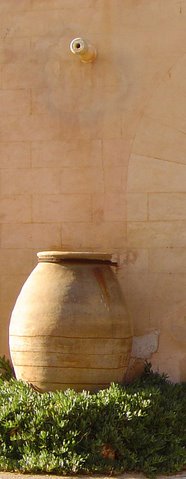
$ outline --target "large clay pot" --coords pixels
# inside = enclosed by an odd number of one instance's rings
[[[124,300],[116,276],[111,267],[111,256],[100,254],[51,252],[38,253],[39,263],[24,284],[12,313],[10,325],[10,351],[17,379],[21,379],[30,383],[44,391],[72,388],[76,390],[95,390],[106,387],[112,382],[123,382],[131,349],[131,330],[129,317]]]

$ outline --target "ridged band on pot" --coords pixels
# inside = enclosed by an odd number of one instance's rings
[[[65,389],[69,387],[79,390],[85,389],[94,390],[107,386],[112,382],[122,382],[125,376],[131,349],[131,327],[130,320],[122,293],[112,266],[117,261],[113,256],[101,253],[60,252],[40,252],[38,256],[39,262],[23,286],[12,313],[10,325],[10,350],[17,378],[27,381],[44,391],[46,390]]]

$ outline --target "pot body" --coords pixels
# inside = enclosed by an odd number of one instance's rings
[[[116,277],[108,261],[103,261],[81,257],[66,257],[50,253],[46,254],[40,253],[40,261],[23,286],[12,313],[10,324],[10,352],[17,379],[21,379],[28,382],[43,391],[73,388],[78,391],[85,389],[92,391],[106,387],[112,382],[123,382],[127,368],[131,349],[131,325],[125,302]]]

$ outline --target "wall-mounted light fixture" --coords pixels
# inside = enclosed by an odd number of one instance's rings
[[[94,61],[97,55],[96,48],[90,44],[85,40],[83,38],[79,37],[72,40],[70,44],[70,49],[73,54],[79,56],[80,60],[85,63],[89,63]]]

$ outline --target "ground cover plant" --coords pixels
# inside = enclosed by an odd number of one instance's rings
[[[186,467],[186,383],[172,385],[164,375],[159,375],[151,371],[150,365],[146,365],[144,374],[137,380],[128,386],[120,386],[114,383],[106,390],[101,390],[94,394],[86,392],[77,393],[72,390],[61,392],[39,394],[25,383],[10,377],[11,371],[6,360],[1,358],[0,365],[0,471],[20,471],[24,473],[54,473],[60,475],[64,474],[93,473],[115,474],[128,471],[142,472],[149,476],[160,474],[176,473]]]

